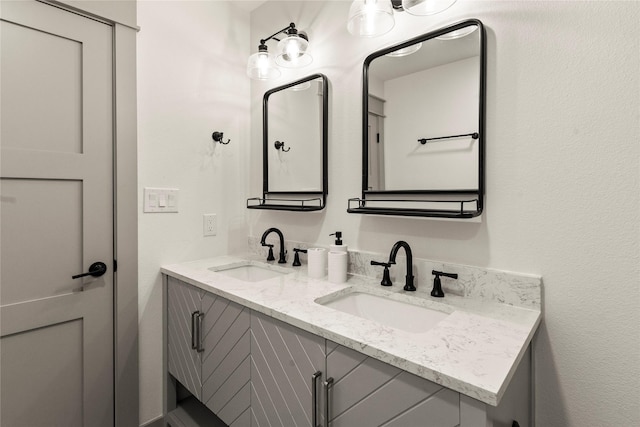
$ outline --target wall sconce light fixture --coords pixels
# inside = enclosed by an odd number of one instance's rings
[[[395,23],[393,11],[405,11],[411,15],[422,16],[426,16],[440,13],[454,4],[457,0],[356,0],[351,4],[347,26],[349,32],[354,35],[365,37],[375,37],[386,33],[392,29]]]
[[[308,45],[308,37],[305,32],[299,32],[296,28],[294,23],[290,23],[288,26],[261,40],[258,48],[258,52],[251,55],[248,60],[247,67],[247,74],[250,78],[260,80],[269,80],[279,77],[281,73],[278,66],[292,68],[302,67],[308,65],[312,62],[312,58],[307,51]],[[266,43],[270,40],[274,40],[278,41],[278,53],[275,59],[270,55]]]

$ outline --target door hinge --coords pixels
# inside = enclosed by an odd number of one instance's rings
[[[380,143],[380,133],[377,133],[376,136],[376,142],[379,143]]]
[[[115,258],[113,261],[113,269],[114,273],[117,272],[117,261]]]

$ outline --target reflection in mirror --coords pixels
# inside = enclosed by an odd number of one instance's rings
[[[327,190],[327,113],[328,109],[327,90],[327,80],[324,75],[316,74],[266,92],[263,99],[263,197],[249,199],[246,207],[256,209],[293,210],[303,211],[324,209]]]
[[[477,216],[482,212],[484,188],[483,154],[484,136],[484,90],[485,66],[484,31],[479,20],[469,20],[422,36],[372,54],[365,61],[364,69],[363,118],[363,191],[362,198],[350,200],[348,212],[399,215],[458,217],[465,218]]]
[[[322,84],[322,79],[318,78],[274,93],[268,99],[268,139],[271,144],[267,147],[268,157],[268,167],[269,191],[322,191],[322,163],[309,160],[322,158],[322,107],[323,103]]]

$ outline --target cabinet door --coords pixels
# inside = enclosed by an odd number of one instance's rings
[[[252,426],[294,426],[299,427],[312,426],[313,410],[320,410],[320,405],[313,401],[313,373],[324,370],[325,350],[325,339],[257,312],[252,312],[251,323],[251,372],[252,392],[251,396]],[[320,378],[318,378],[318,395]],[[350,426],[361,425],[365,424],[353,424]]]
[[[201,399],[201,370],[200,353],[192,349],[193,327],[193,315],[200,310],[203,291],[169,276],[167,288],[167,335],[168,345],[167,358],[168,370],[172,376],[193,394],[196,398]]]
[[[376,426],[395,427],[451,427],[459,425],[459,394],[429,381],[355,351],[328,341],[327,346],[327,376],[334,379],[330,392],[329,407],[330,427]]]
[[[202,301],[203,322],[202,339],[204,350],[201,354],[202,360],[202,396],[201,401],[223,421],[230,427],[249,427],[250,396],[250,309],[221,297],[205,292]]]

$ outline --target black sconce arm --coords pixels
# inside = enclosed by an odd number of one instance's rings
[[[276,36],[281,33],[283,34],[287,34],[287,31],[296,29],[294,23],[290,23],[288,26],[276,32],[264,39],[261,39],[260,42],[261,45],[265,45],[268,40],[273,39],[277,41],[281,40],[275,37]]]

